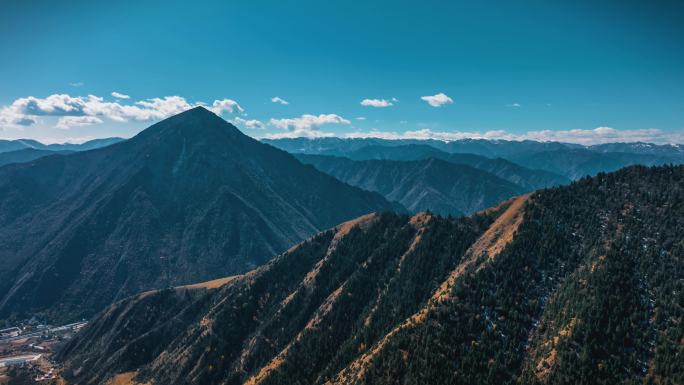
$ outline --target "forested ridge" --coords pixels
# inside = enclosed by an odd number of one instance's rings
[[[84,384],[102,383],[123,373],[133,373],[134,383],[173,384],[577,384],[678,384],[684,383],[684,262],[684,167],[665,166],[656,168],[636,167],[583,179],[565,187],[544,190],[510,200],[500,206],[469,217],[455,219],[423,214],[410,217],[392,214],[369,215],[315,236],[252,272],[236,277],[219,288],[180,288],[142,294],[110,306],[59,354],[68,380]]]
[[[514,240],[487,268],[466,276],[454,285],[448,299],[435,303],[425,322],[396,336],[371,364],[363,383],[444,383],[605,384],[628,383],[682,383],[683,361],[682,295],[684,272],[682,264],[684,224],[682,220],[683,186],[682,167],[651,170],[637,167],[611,174],[583,180],[567,188],[547,190],[534,196]],[[407,360],[402,351],[410,352]]]

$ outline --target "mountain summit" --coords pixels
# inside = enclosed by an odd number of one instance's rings
[[[155,124],[129,140],[96,150],[39,159],[28,163],[8,165],[0,169],[0,285],[0,317],[42,312],[52,319],[69,319],[91,315],[113,301],[143,290],[172,286],[243,272],[263,263],[269,258],[315,233],[343,221],[369,212],[401,209],[400,205],[390,203],[381,196],[352,187],[301,163],[287,153],[248,137],[232,125],[199,106]]]

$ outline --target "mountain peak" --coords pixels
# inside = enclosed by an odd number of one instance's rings
[[[223,119],[213,112],[202,106],[197,106],[172,116],[160,122],[181,123],[189,122],[193,120],[200,121],[204,123],[209,123],[226,124],[227,122]]]
[[[302,164],[289,154],[245,135],[232,125],[204,108],[198,107],[161,121],[121,144],[83,153],[51,157],[13,167],[0,167],[0,320],[8,315],[40,312],[56,319],[75,319],[91,315],[113,301],[139,291],[213,279],[222,276],[243,273],[317,232],[369,212],[402,209],[378,194],[358,189]]]
[[[170,135],[181,135],[186,138],[223,136],[233,140],[247,136],[242,133],[239,129],[214,113],[202,106],[197,106],[163,120],[153,125],[139,133],[136,138],[164,137]]]
[[[205,107],[203,106],[198,106],[191,108],[175,116],[177,116],[186,114],[189,115],[195,115],[200,116],[204,115],[207,116],[212,115],[216,115]]]

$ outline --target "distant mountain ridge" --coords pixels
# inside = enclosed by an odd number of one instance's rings
[[[490,158],[469,153],[447,153],[426,145],[409,144],[411,145],[385,146],[376,145],[364,147],[349,153],[348,157],[355,160],[369,160],[376,159],[409,161],[408,160],[440,159],[455,164],[467,165],[489,173],[519,186],[526,191],[530,191],[542,188],[570,183],[569,179],[561,175],[548,171],[528,168],[502,158]]]
[[[682,310],[684,231],[684,166],[649,168],[638,166],[521,196],[471,217],[450,219],[423,214],[408,217],[392,214],[366,215],[319,234],[249,273],[213,282],[140,294],[110,306],[63,348],[58,357],[68,381],[86,385],[126,380],[133,384],[318,384],[322,385],[459,384],[581,385],[630,383],[679,384],[684,380]]]
[[[243,272],[264,263],[267,259],[315,233],[347,219],[375,211],[404,210],[399,204],[389,202],[380,195],[352,187],[299,162],[290,154],[254,140],[201,106],[155,124],[131,139],[98,149],[59,156],[51,156],[25,163],[10,164],[0,168],[0,276],[0,317],[42,314],[57,320],[67,320],[92,315],[113,301],[143,290],[172,286]]]
[[[464,139],[453,141],[407,139],[393,140],[370,138],[345,139],[341,138],[288,138],[286,139],[265,139],[261,141],[295,154],[307,154],[340,156],[358,160],[376,159],[368,153],[377,152],[379,147],[388,154],[386,158],[377,159],[408,160],[426,159],[428,152],[432,152],[434,157],[446,159],[446,154],[478,155],[492,159],[506,160],[536,171],[545,171],[574,180],[601,172],[611,172],[623,167],[639,164],[643,165],[684,164],[684,145],[680,144],[659,145],[639,142],[621,143],[610,143],[586,146],[577,144],[552,142]],[[124,140],[120,138],[95,139],[81,144],[57,144],[45,145],[32,139],[9,140],[0,140],[0,153],[25,149],[32,149],[54,151],[79,151],[102,147]],[[525,187],[531,189],[566,183],[556,180],[552,183],[543,181]],[[494,174],[517,184],[522,183],[505,177],[506,173]],[[418,151],[417,155],[405,150]]]
[[[4,152],[0,152],[0,167],[1,167],[7,164],[27,162],[42,158],[46,156],[55,155],[64,155],[69,154],[75,151],[63,150],[55,151],[49,150],[45,150],[30,148],[27,148],[19,150]]]
[[[384,146],[421,145],[429,146],[448,153],[469,153],[489,157],[501,157],[505,158],[516,155],[552,151],[562,149],[586,149],[596,152],[620,152],[649,154],[684,155],[684,144],[669,144],[659,145],[651,143],[637,142],[620,142],[592,145],[586,145],[558,142],[542,142],[530,140],[517,141],[477,139],[464,139],[449,141],[430,139],[390,139],[368,138],[302,138],[261,139],[265,142],[293,153],[303,153],[341,156],[367,146]]]
[[[602,172],[612,172],[631,165],[637,165],[654,166],[668,164],[679,164],[684,163],[684,155],[679,155],[675,152],[666,152],[662,154],[651,152],[644,152],[636,153],[608,151],[620,146],[606,146],[601,148],[606,151],[594,151],[580,148],[572,149],[564,149],[548,152],[541,152],[530,154],[523,154],[511,157],[512,161],[527,167],[534,167],[551,172],[563,175],[571,179],[575,180],[587,175],[592,176]]]
[[[384,148],[385,153],[391,153],[392,158],[406,160],[413,156],[427,157],[429,152],[434,157],[445,159],[447,155],[464,154],[477,155],[493,159],[504,159],[529,169],[546,171],[575,180],[585,176],[592,176],[599,172],[611,172],[623,167],[638,164],[645,165],[684,164],[684,144],[659,145],[647,143],[614,143],[586,146],[575,144],[555,142],[517,141],[472,139],[450,141],[406,139],[400,140],[391,140],[371,138],[353,139],[331,138],[288,138],[286,139],[272,139],[263,141],[292,153],[299,154],[333,155],[359,159],[369,152],[377,152],[377,148]]]
[[[479,169],[434,158],[409,161],[379,160],[368,160],[356,161],[346,158],[330,156],[300,154],[295,157],[306,164],[310,164],[322,171],[340,180],[363,189],[380,193],[389,200],[399,202],[411,212],[429,211],[444,215],[457,215],[470,214],[495,205],[513,196],[526,192],[523,188]]]
[[[68,143],[54,144],[44,144],[38,141],[30,139],[4,140],[0,139],[0,153],[27,149],[57,151],[84,151],[104,147],[122,141],[126,139],[115,137],[110,138],[102,138],[90,140],[79,144]]]

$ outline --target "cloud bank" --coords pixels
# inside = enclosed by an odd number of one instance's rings
[[[258,129],[262,130],[266,128],[265,124],[264,123],[260,121],[255,119],[247,120],[239,117],[235,117],[231,122],[235,125],[241,127],[243,127],[251,129]]]
[[[599,127],[591,129],[541,130],[522,132],[513,132],[502,130],[478,131],[437,131],[425,128],[415,130],[383,131],[376,130],[347,132],[355,129],[349,120],[337,114],[306,114],[292,118],[273,118],[267,121],[247,118],[244,109],[237,101],[230,99],[217,99],[211,103],[191,102],[180,96],[167,96],[135,101],[126,99],[127,95],[112,91],[113,100],[94,95],[74,96],[67,94],[55,94],[42,98],[30,96],[16,99],[9,105],[0,107],[0,130],[10,128],[22,131],[27,127],[35,125],[42,127],[66,130],[70,128],[98,125],[106,122],[157,121],[198,106],[203,106],[218,115],[223,115],[236,126],[252,130],[282,130],[274,133],[267,131],[259,137],[270,138],[303,137],[315,138],[336,136],[351,138],[418,139],[432,139],[448,141],[470,138],[474,139],[555,141],[587,145],[620,142],[646,142],[659,144],[684,143],[684,129],[667,131],[656,128],[632,129],[618,129],[610,127]],[[433,107],[453,103],[452,99],[442,93],[420,98]],[[391,105],[397,101],[393,98],[389,100],[381,99],[365,99],[360,103],[373,107],[381,107]],[[346,126],[343,133],[327,131],[320,128],[329,125]],[[274,96],[273,103],[286,104],[285,100]],[[366,121],[365,117],[357,116],[354,121]],[[402,125],[409,123],[401,120]]]
[[[425,129],[401,132],[381,131],[351,132],[341,136],[347,138],[360,138],[401,139],[432,139],[446,141],[452,141],[466,139],[507,140],[515,141],[530,140],[546,142],[551,141],[589,145],[620,142],[646,142],[658,144],[679,143],[684,143],[684,130],[669,131],[653,128],[645,129],[621,130],[609,127],[600,127],[593,129],[549,130],[530,131],[520,134],[512,133],[502,130],[497,130],[482,132],[468,132],[462,131],[442,132]]]
[[[160,98],[154,98],[128,103],[123,103],[119,100],[109,102],[102,97],[93,95],[83,96],[72,96],[68,94],[54,94],[44,98],[39,98],[31,96],[17,99],[10,105],[0,108],[0,128],[19,128],[36,124],[40,117],[55,117],[59,119],[56,127],[66,129],[70,127],[97,124],[103,123],[105,119],[117,122],[160,120],[197,106],[203,106],[210,110],[218,115],[238,113],[243,113],[244,109],[235,101],[230,99],[215,100],[212,104],[208,105],[201,103],[190,103],[185,98],[178,96],[167,96]],[[118,99],[125,99],[129,96],[113,92],[112,95]]]
[[[304,114],[297,118],[270,119],[269,124],[274,127],[288,131],[284,133],[268,134],[263,137],[270,138],[305,137],[314,138],[328,136],[334,136],[334,134],[320,131],[318,129],[320,126],[330,124],[350,124],[350,121],[336,114],[323,114],[317,115]]]
[[[64,116],[59,118],[55,128],[64,129],[68,129],[72,127],[81,126],[85,126],[104,123],[100,118],[92,116]]]

